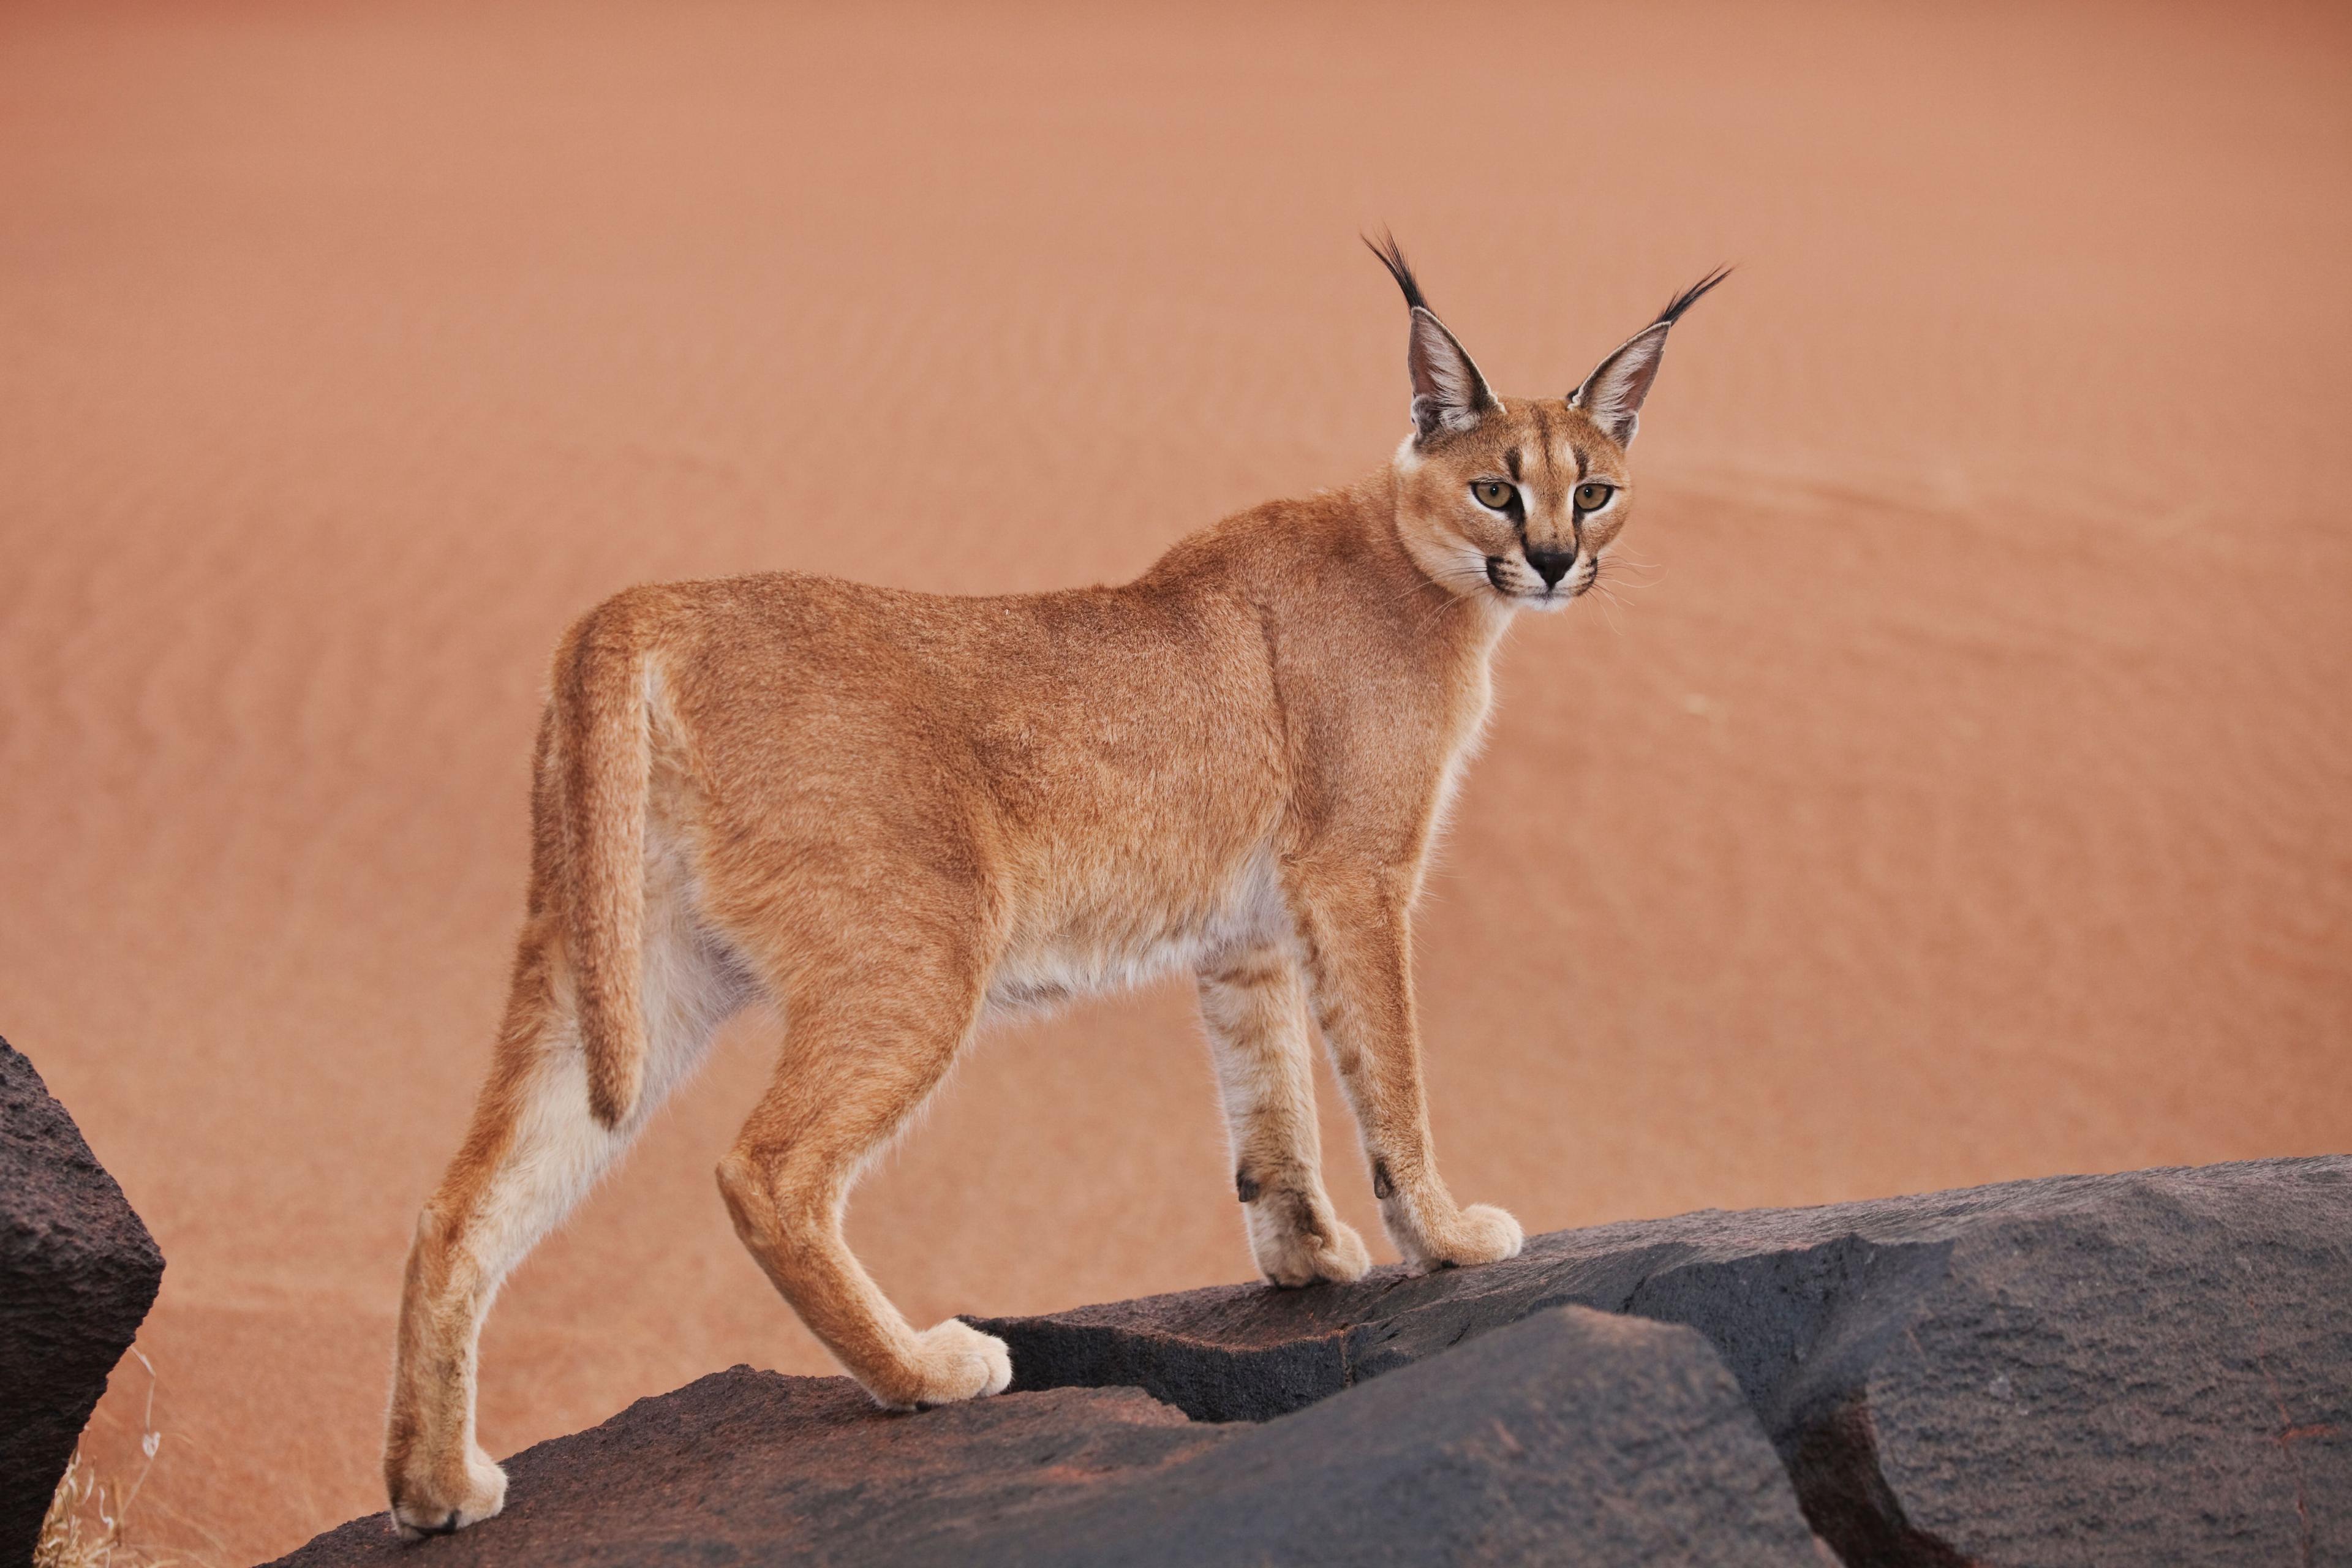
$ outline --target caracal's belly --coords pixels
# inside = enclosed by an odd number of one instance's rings
[[[1087,886],[1053,889],[1066,896],[1050,900],[1033,897],[1018,916],[1008,948],[992,977],[986,1001],[992,1013],[1017,1013],[1094,994],[1130,988],[1173,971],[1191,970],[1215,953],[1286,940],[1290,929],[1270,847],[1259,847],[1222,865],[1199,868],[1208,875],[1151,877],[1142,866],[1109,866]]]

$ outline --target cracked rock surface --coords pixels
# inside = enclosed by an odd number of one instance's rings
[[[406,1546],[380,1516],[349,1523],[281,1561],[285,1568],[372,1563],[644,1564],[771,1562],[977,1565],[1639,1563],[1817,1568],[1821,1561],[1768,1442],[1722,1363],[1695,1331],[1564,1307],[1538,1312],[1461,1351],[1264,1424],[1202,1424],[1134,1389],[1071,1388],[1013,1394],[898,1417],[878,1412],[846,1380],[789,1378],[740,1367],[635,1405],[593,1431],[537,1446],[513,1460],[507,1511],[459,1534]]]
[[[2352,1563],[2352,1159],[2334,1156],[2022,1183],[1802,1210],[1712,1212],[1539,1236],[1511,1263],[1415,1279],[1384,1268],[1355,1286],[1277,1294],[1246,1287],[1211,1289],[982,1325],[1012,1343],[1016,1389],[1092,1382],[1135,1384],[1204,1419],[1262,1419],[1418,1363],[1532,1312],[1566,1302],[1694,1327],[1721,1353],[1779,1452],[1812,1526],[1848,1563]]]
[[[1805,1210],[1711,1212],[1539,1236],[1511,1263],[1416,1278],[1389,1268],[1349,1288],[1225,1287],[981,1325],[1009,1339],[1017,1376],[1007,1395],[904,1417],[880,1414],[845,1379],[792,1379],[737,1367],[515,1458],[507,1513],[459,1535],[404,1546],[379,1514],[320,1537],[285,1563],[1407,1563],[2317,1564],[2352,1562],[2352,1159],[2328,1157],[2025,1183]]]
[[[113,1366],[130,1345],[159,1289],[164,1260],[147,1230],[26,1058],[0,1038],[0,1564],[29,1562],[45,1510]]]

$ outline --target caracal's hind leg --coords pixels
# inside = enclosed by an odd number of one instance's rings
[[[477,1351],[481,1322],[503,1279],[570,1210],[635,1137],[665,1095],[702,1055],[717,1027],[744,998],[747,982],[719,950],[656,900],[647,909],[646,1007],[649,1027],[647,1072],[638,1105],[618,1128],[604,1128],[590,1111],[585,1069],[561,944],[551,917],[535,917],[521,943],[506,1021],[466,1142],[420,1215],[404,1279],[385,1453],[385,1471],[394,1520],[405,1534],[445,1533],[497,1514],[504,1503],[505,1476],[476,1441]]]
[[[880,916],[822,935],[779,966],[787,1034],[772,1084],[718,1169],[719,1184],[737,1233],[780,1292],[846,1371],[886,1408],[910,1409],[1000,1393],[1011,1381],[1005,1343],[952,1319],[919,1333],[878,1289],[846,1245],[842,1224],[849,1190],[863,1167],[889,1142],[941,1080],[975,1024],[985,991],[987,961],[973,944],[940,934],[931,920]]]
[[[1201,1007],[1216,1069],[1234,1164],[1234,1178],[1255,1263],[1267,1279],[1280,1286],[1302,1286],[1320,1280],[1352,1282],[1368,1270],[1369,1254],[1356,1231],[1337,1217],[1322,1182],[1306,992],[1296,964],[1286,950],[1269,944],[1219,955],[1198,973]]]

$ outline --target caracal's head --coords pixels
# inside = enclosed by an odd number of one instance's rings
[[[1626,457],[1672,325],[1729,270],[1719,269],[1675,299],[1654,321],[1603,359],[1577,389],[1562,399],[1505,399],[1495,395],[1468,354],[1430,308],[1393,237],[1372,247],[1403,291],[1411,312],[1412,433],[1396,452],[1399,537],[1430,579],[1458,596],[1503,600],[1511,608],[1557,610],[1597,581],[1602,556],[1630,517],[1633,498]]]

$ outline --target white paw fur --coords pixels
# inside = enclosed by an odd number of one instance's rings
[[[1424,1274],[1444,1267],[1472,1267],[1505,1260],[1518,1255],[1525,1242],[1522,1226],[1507,1212],[1494,1205],[1475,1205],[1460,1211],[1442,1237],[1432,1237],[1425,1247],[1414,1248],[1398,1237],[1400,1249],[1412,1273]]]
[[[1001,1394],[1012,1381],[1010,1350],[1003,1341],[984,1333],[958,1320],[950,1319],[917,1336],[917,1387],[899,1408],[918,1408],[960,1402]]]
[[[413,1540],[430,1535],[451,1533],[497,1515],[503,1508],[508,1482],[503,1469],[478,1447],[469,1449],[461,1483],[451,1487],[434,1478],[411,1478],[402,1485],[391,1509],[393,1521],[401,1537]]]
[[[1278,1287],[1297,1288],[1319,1282],[1351,1283],[1362,1278],[1370,1267],[1370,1255],[1357,1230],[1333,1216],[1321,1221],[1324,1234],[1317,1234],[1282,1219],[1261,1215],[1254,1206],[1250,1215],[1250,1237],[1255,1259],[1265,1277]]]

